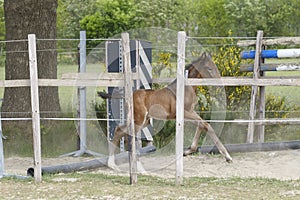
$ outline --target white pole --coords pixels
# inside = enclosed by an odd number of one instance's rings
[[[30,72],[30,76],[31,96],[32,118],[33,133],[33,137],[34,159],[34,174],[35,182],[40,182],[42,181],[41,158],[41,144],[40,123],[40,117],[39,102],[38,81],[37,59],[36,50],[36,38],[35,34],[29,34],[28,37],[29,62]]]
[[[184,119],[184,99],[185,77],[185,44],[186,36],[185,32],[181,31],[182,32],[178,32],[178,42],[177,63],[177,79],[176,100],[176,185],[181,185],[183,182],[183,153]]]
[[[86,119],[86,87],[80,87],[79,91],[80,91],[80,136],[80,148],[79,155],[74,155],[76,156],[80,156],[80,155],[85,153],[87,147],[86,146],[86,133],[87,127],[86,120],[83,119]],[[84,31],[80,31],[80,73],[85,73],[86,71],[86,32]]]

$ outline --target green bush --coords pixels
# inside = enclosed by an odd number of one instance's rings
[[[252,73],[246,72],[240,72],[240,66],[246,62],[240,58],[241,49],[240,49],[233,45],[227,45],[237,43],[232,39],[224,39],[221,46],[214,55],[213,59],[216,64],[217,65],[222,76],[229,76],[233,77],[238,76],[252,76]],[[237,86],[235,87],[225,87],[226,93],[226,99],[227,109],[226,118],[227,120],[242,119],[249,119],[249,114],[251,87],[247,86]],[[266,110],[266,118],[284,118],[288,117],[289,113],[293,111],[299,110],[299,107],[292,104],[287,103],[285,97],[275,96],[271,94],[267,94],[266,99],[265,112]],[[226,123],[221,137],[227,143],[244,143],[246,140],[247,126],[238,125],[234,123]],[[274,126],[265,126],[266,140],[275,140],[271,135],[281,135],[282,130],[277,128],[283,126],[278,125]],[[201,110],[205,111],[210,110],[211,106],[214,102],[207,90],[200,88],[200,91],[205,95],[208,102],[206,107],[201,107]],[[204,105],[200,100],[199,105]],[[210,119],[209,115],[204,119]],[[284,138],[275,137],[279,140]],[[258,101],[256,107],[258,109]]]
[[[94,103],[94,108],[96,113],[96,117],[99,119],[107,119],[108,115],[107,117],[107,102],[108,101],[104,100],[99,102],[98,101]],[[101,128],[104,133],[107,133],[107,121],[105,120],[99,120],[98,122]]]
[[[300,111],[300,107],[291,103],[288,103],[285,97],[276,96],[272,94],[269,94],[266,99],[266,118],[272,119],[273,118],[283,119],[293,117],[294,112]],[[299,140],[300,136],[299,127],[298,125],[273,125],[271,126],[265,126],[265,139],[268,141],[294,140]]]

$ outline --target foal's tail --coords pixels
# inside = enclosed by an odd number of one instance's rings
[[[99,96],[104,99],[123,99],[124,98],[121,94],[117,94],[115,93],[111,94],[104,92],[97,92],[98,96]]]
[[[111,99],[112,97],[112,95],[104,92],[97,92],[98,96],[99,96],[104,99]]]

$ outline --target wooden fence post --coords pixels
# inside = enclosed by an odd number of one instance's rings
[[[259,86],[259,117],[258,115],[259,120],[264,120],[265,118],[265,114],[266,96],[266,87],[264,86]],[[263,125],[258,125],[258,141],[259,143],[263,143],[265,139],[265,126]],[[265,72],[261,70],[260,71],[260,77],[265,77]],[[263,64],[265,59],[261,58],[260,59],[260,70],[262,65]],[[265,46],[263,45],[262,49],[265,49]]]
[[[253,122],[256,112],[256,100],[258,88],[258,86],[254,85],[256,86],[252,86],[252,90],[251,97],[250,106],[249,121],[250,119],[248,126],[247,143],[253,143],[254,130],[255,126]],[[256,46],[255,56],[254,63],[253,75],[253,79],[256,80],[259,78],[260,74],[260,58],[262,45],[263,31],[257,31]]]
[[[122,39],[122,44],[124,60],[124,72],[125,80],[124,78],[125,90],[125,99],[127,111],[126,126],[127,124],[127,133],[129,134],[130,138],[129,164],[130,176],[130,184],[136,184],[137,182],[137,165],[136,144],[136,140],[134,122],[133,100],[133,95],[132,88],[133,90],[132,79],[130,53],[130,45],[129,34],[127,33],[122,33],[121,37]]]
[[[0,177],[1,179],[4,175],[4,151],[3,140],[2,125],[1,112],[0,114]]]
[[[29,34],[28,37],[28,44],[29,58],[30,76],[31,98],[32,115],[33,137],[34,159],[34,174],[35,182],[41,182],[42,180],[41,165],[41,144],[40,123],[40,117],[39,102],[38,81],[37,61],[36,48],[36,38],[35,34]]]
[[[183,149],[184,127],[184,99],[185,77],[185,44],[186,36],[185,32],[181,31],[182,32],[178,32],[178,41],[177,62],[177,78],[176,99],[176,185],[181,185],[183,182]]]

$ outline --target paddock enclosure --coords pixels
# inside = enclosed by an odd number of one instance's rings
[[[13,174],[26,176],[28,171],[39,183],[42,179],[42,173],[72,172],[92,169],[104,173],[126,174],[139,172],[154,175],[174,178],[176,173],[176,184],[182,184],[184,176],[217,177],[257,177],[275,178],[283,180],[292,179],[297,180],[300,176],[300,171],[296,165],[299,161],[300,127],[299,110],[281,107],[277,110],[267,110],[266,96],[270,95],[285,97],[285,102],[299,107],[298,97],[300,81],[298,69],[299,57],[299,38],[293,38],[295,43],[283,43],[281,38],[270,38],[263,38],[263,32],[258,31],[257,38],[248,38],[228,37],[223,38],[189,37],[185,33],[152,28],[146,31],[140,30],[129,31],[129,38],[133,41],[145,41],[151,45],[151,57],[143,55],[140,56],[151,62],[140,63],[140,58],[135,59],[136,63],[132,66],[131,49],[129,44],[126,56],[122,36],[106,39],[88,40],[81,31],[81,39],[56,39],[64,49],[58,49],[58,79],[38,79],[37,74],[38,67],[35,54],[40,52],[35,47],[35,42],[41,40],[32,35],[28,36],[28,55],[32,73],[30,80],[7,81],[1,80],[0,87],[31,87],[32,95],[32,118],[24,119],[2,118],[2,120],[33,120],[34,145],[29,137],[26,144],[17,144],[12,140],[21,141],[18,133],[0,141],[4,147],[4,155],[1,159],[2,167],[0,173],[5,176]],[[123,115],[113,116],[106,111],[107,105],[96,93],[112,87],[126,92],[140,80],[145,80],[139,73],[139,65],[151,65],[152,77],[147,81],[159,88],[177,78],[178,83],[177,92],[177,119],[166,144],[155,147],[155,141],[159,141],[159,133],[167,126],[167,122],[154,120],[150,134],[145,136],[154,146],[144,146],[141,150],[137,149],[137,157],[129,162],[127,152],[121,148],[119,158],[120,171],[114,171],[105,167],[107,156],[107,136],[111,137],[109,129],[111,122],[131,123],[126,117],[131,117],[130,113],[119,110]],[[233,157],[233,163],[226,164],[219,155],[210,156],[206,153],[218,153],[209,137],[204,136],[198,153],[192,156],[183,158],[183,149],[188,147],[193,138],[195,127],[183,121],[182,109],[183,85],[205,86],[208,96],[215,101],[205,110],[195,110],[210,123]],[[241,65],[239,70],[249,72],[245,77],[223,77],[219,79],[186,79],[184,67],[199,56],[203,52],[212,52],[225,45],[241,48],[241,58],[250,62]],[[61,112],[59,117],[40,118],[39,114],[38,99],[38,89],[42,86],[59,86]],[[237,110],[229,110],[225,89],[238,86],[247,86],[251,87],[247,106],[243,105],[247,109]],[[131,68],[129,74],[111,73],[107,68],[107,44],[116,42],[122,45],[114,60],[125,67]],[[51,121],[57,128],[54,133],[43,129],[44,121]],[[199,93],[199,107],[207,104],[208,97]],[[121,107],[129,106],[130,95],[122,103],[118,102]],[[290,47],[277,50],[277,45],[285,45]],[[89,50],[89,44],[96,42],[97,46]],[[271,58],[265,56],[274,47]],[[282,55],[290,60],[282,59]],[[167,60],[162,56],[170,56]],[[283,73],[283,69],[289,70]],[[216,93],[216,88],[220,88]]]

